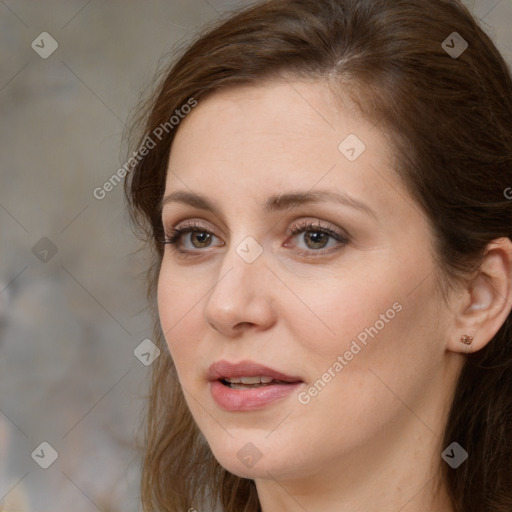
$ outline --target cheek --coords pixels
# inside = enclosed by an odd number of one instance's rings
[[[308,319],[303,319],[301,325],[297,327],[297,340],[302,340],[305,358],[308,362],[308,387],[297,398],[301,405],[297,406],[305,430],[322,428],[328,434],[334,445],[342,446],[350,440],[363,443],[367,436],[376,435],[409,412],[402,404],[418,405],[436,372],[443,353],[441,343],[435,346],[433,326],[438,318],[433,296],[434,288],[431,281],[424,283],[409,296],[398,280],[393,285],[374,281],[371,286],[353,285],[339,286],[329,294],[318,294],[314,296],[323,312],[322,319],[334,331],[334,335],[324,336],[326,329],[317,322],[317,331],[308,326]],[[336,308],[331,302],[336,300]]]
[[[370,368],[381,369],[390,381],[399,383],[408,378],[414,378],[415,372],[426,373],[442,354],[442,334],[437,326],[441,324],[438,307],[438,298],[433,277],[429,277],[418,285],[418,275],[428,275],[429,261],[418,259],[414,265],[400,265],[400,261],[383,262],[359,271],[355,268],[343,279],[333,277],[319,283],[295,283],[294,292],[304,301],[290,300],[283,313],[309,361],[308,366],[315,369],[312,378],[319,378],[342,356],[343,373],[355,376],[360,372],[367,373]]]
[[[297,282],[293,291],[301,300],[291,298],[286,301],[284,317],[289,321],[299,341],[307,345],[307,349],[324,356],[341,355],[350,348],[352,341],[358,339],[364,348],[364,342],[389,329],[389,325],[401,314],[400,296],[396,286],[391,286],[386,280],[364,279],[354,273],[350,276],[342,279],[336,276],[314,284]]]
[[[179,375],[182,368],[187,366],[187,360],[193,360],[194,354],[198,349],[196,340],[200,340],[199,329],[203,329],[202,311],[203,303],[200,299],[205,297],[206,290],[200,290],[194,283],[179,277],[179,272],[175,271],[163,262],[158,281],[157,300],[160,322],[165,339],[172,357],[175,362]]]

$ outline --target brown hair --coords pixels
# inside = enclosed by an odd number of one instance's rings
[[[138,145],[192,98],[199,102],[219,89],[240,84],[262,84],[268,79],[322,79],[334,93],[347,95],[360,108],[361,114],[389,136],[395,150],[395,168],[433,226],[439,267],[444,283],[453,283],[478,266],[488,242],[501,237],[512,237],[512,202],[504,197],[505,188],[512,185],[512,79],[505,60],[462,3],[457,0],[273,0],[258,3],[222,19],[195,39],[165,73],[138,121],[142,136],[137,140]],[[132,220],[147,242],[152,260],[148,273],[148,295],[155,313],[155,338],[162,352],[154,364],[147,419],[141,496],[146,511],[186,511],[193,507],[234,512],[260,510],[254,481],[232,475],[218,464],[188,410],[160,328],[155,307],[156,285],[163,252],[163,234],[159,206],[165,187],[168,159],[176,129],[168,128],[155,147],[140,158],[124,185]],[[457,385],[443,441],[445,447],[455,440],[470,453],[467,461],[454,471],[439,456],[440,470],[457,512],[509,512],[512,508],[512,321],[510,315],[492,341],[483,349],[468,356]],[[441,45],[456,31],[469,45],[459,57],[450,56]]]

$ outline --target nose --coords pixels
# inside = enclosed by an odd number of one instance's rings
[[[254,261],[249,263],[237,253],[236,247],[230,247],[224,257],[215,284],[205,303],[204,315],[207,322],[212,328],[227,337],[234,338],[239,337],[247,329],[265,330],[271,327],[277,319],[277,311],[274,293],[276,286],[276,278],[265,264],[265,251]]]

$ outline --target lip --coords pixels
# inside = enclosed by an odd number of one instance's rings
[[[305,382],[299,377],[283,373],[261,364],[251,361],[243,361],[236,363],[220,360],[211,365],[207,373],[207,378],[210,383],[210,392],[215,402],[222,408],[231,412],[239,412],[259,410],[278,400],[285,398]],[[233,389],[224,385],[219,379],[234,378],[244,376],[250,377],[259,376],[266,376],[284,382],[283,384],[270,384],[266,386],[250,389]]]

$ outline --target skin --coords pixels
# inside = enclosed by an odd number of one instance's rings
[[[439,292],[430,225],[391,167],[391,151],[383,134],[346,104],[334,99],[323,82],[281,82],[223,90],[206,99],[181,123],[171,150],[165,195],[181,190],[204,195],[218,208],[218,214],[176,201],[164,205],[162,219],[167,231],[192,220],[214,235],[208,243],[188,232],[181,237],[181,248],[190,251],[185,257],[166,244],[158,285],[158,304],[161,323],[190,411],[220,464],[233,473],[255,480],[264,512],[310,511],[453,512],[443,486],[435,494],[443,431],[452,392],[464,360],[464,346],[456,346],[452,340],[461,334],[455,307],[470,296],[459,291],[457,302],[446,303]],[[350,347],[353,340],[397,303],[402,308],[308,404],[299,403],[297,392],[256,412],[226,412],[213,401],[205,374],[211,363],[223,359],[234,362],[249,359],[302,378],[301,393],[311,387]],[[263,210],[263,200],[276,193],[316,191],[321,189],[344,193],[366,204],[375,214],[327,200],[269,213]],[[349,236],[346,245],[326,237],[318,247],[308,237],[314,230],[290,236],[289,227],[308,220]],[[367,147],[352,163],[337,148],[348,134],[355,134]],[[256,239],[264,252],[253,262],[248,264],[235,250],[248,235]],[[242,464],[236,453],[249,442],[263,455],[252,468]]]

